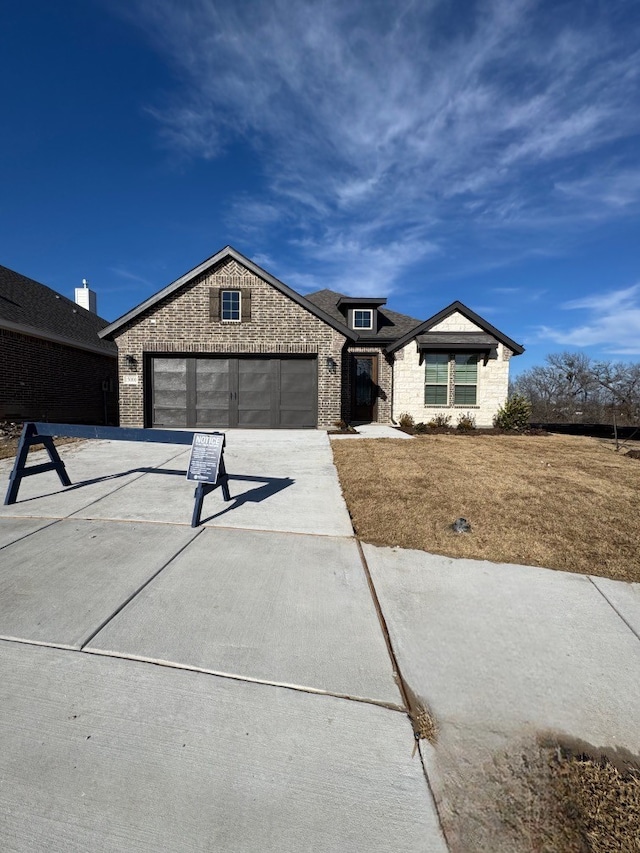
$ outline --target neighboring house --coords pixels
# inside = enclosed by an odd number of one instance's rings
[[[0,265],[0,420],[47,420],[52,422],[117,423],[117,351],[114,344],[100,338],[98,333],[107,325],[106,321],[50,288]]]
[[[507,395],[509,359],[524,349],[457,301],[425,322],[388,310],[384,298],[347,297],[326,289],[303,297],[232,248],[228,246],[100,331],[100,336],[117,344],[119,357],[121,424],[131,426],[164,427],[329,427],[339,420],[390,423],[407,411],[417,421],[427,421],[435,414],[473,413],[479,426],[488,425]]]

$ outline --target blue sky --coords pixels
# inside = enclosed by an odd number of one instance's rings
[[[483,0],[350,0],[260,0],[35,0],[0,7],[2,105],[0,144],[0,262],[69,295],[85,276],[98,293],[99,313],[110,321],[229,243],[302,293],[325,287],[352,294],[387,296],[389,306],[422,320],[458,298],[528,349],[512,366],[517,371],[541,362],[548,352],[579,348],[597,358],[640,360],[640,3],[635,0]]]

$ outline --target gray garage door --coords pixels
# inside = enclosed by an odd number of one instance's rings
[[[151,366],[152,426],[201,428],[211,427],[301,428],[317,426],[317,358],[273,357],[153,357]]]

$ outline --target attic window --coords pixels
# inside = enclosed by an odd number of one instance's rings
[[[373,328],[373,309],[354,309],[353,314],[353,329],[367,329],[369,330]]]
[[[221,320],[224,322],[240,322],[241,318],[241,294],[239,290],[221,290]]]

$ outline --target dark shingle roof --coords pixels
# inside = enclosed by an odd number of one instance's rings
[[[78,305],[73,301],[42,284],[10,269],[0,265],[0,326],[80,348],[115,356],[116,348],[114,344],[100,339],[97,332],[108,325],[107,321]]]
[[[377,332],[361,332],[359,336],[368,340],[376,339],[386,343],[393,341],[406,334],[412,329],[419,325],[421,321],[403,314],[398,313],[385,307],[379,307],[378,312],[379,323]],[[306,299],[340,322],[345,323],[344,315],[337,306],[340,299],[345,299],[344,295],[328,289],[325,289],[306,295]],[[362,303],[366,305],[366,298],[362,298]]]

